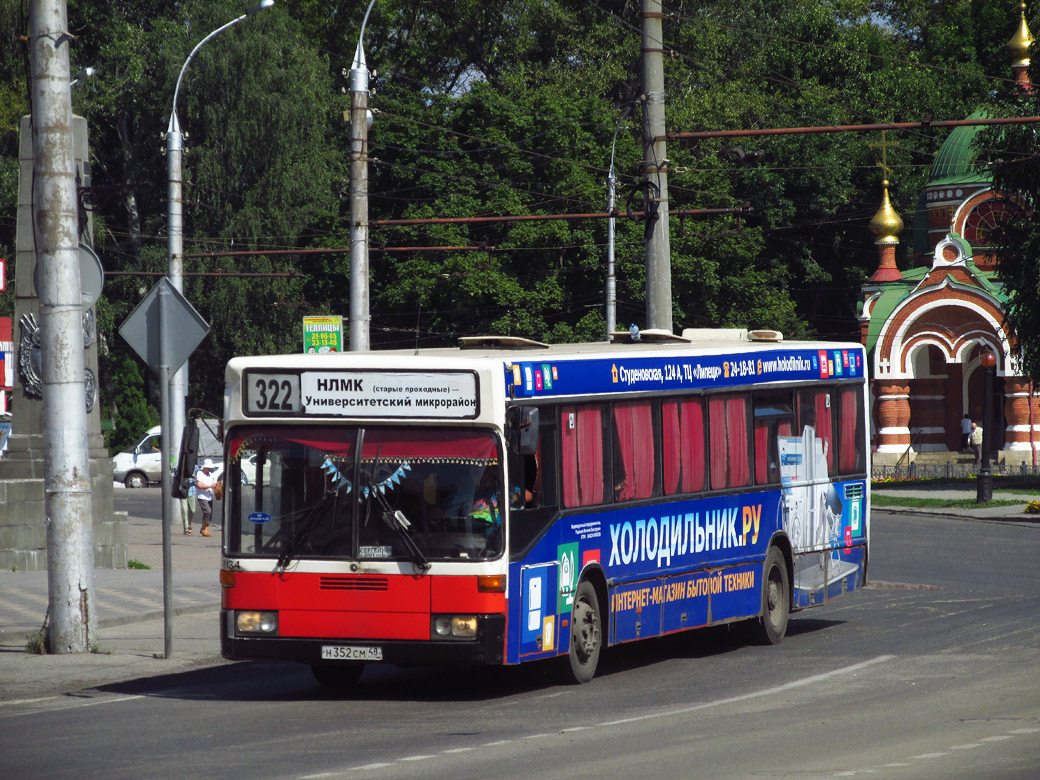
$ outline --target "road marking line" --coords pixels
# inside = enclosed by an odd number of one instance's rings
[[[895,659],[895,655],[882,655],[860,663],[793,681],[788,683],[759,691],[672,710],[599,723],[597,727],[621,725],[689,713],[725,705],[757,699],[808,686],[840,676],[846,676],[878,664]]]
[[[47,697],[4,701],[0,701],[0,707],[12,706],[19,705],[36,703],[61,698],[57,696]]]
[[[917,755],[912,757],[912,759],[919,760],[936,758],[949,755],[949,752],[936,752],[934,753],[929,753]]]
[[[543,733],[530,735],[513,740],[501,740],[484,743],[481,747],[492,747],[503,746],[520,742],[555,736],[563,733],[640,722],[694,712],[729,704],[737,703],[774,695],[778,693],[808,686],[840,676],[847,676],[884,662],[894,659],[896,655],[881,655],[863,662],[793,681],[785,684],[743,695],[631,718],[605,722],[589,726],[572,727],[557,733]],[[421,761],[437,757],[432,755],[415,756],[398,758],[391,762],[375,763],[343,770],[345,772],[353,772],[390,767],[395,763]],[[298,780],[314,780],[330,776],[330,773],[302,777]],[[449,753],[462,752],[463,749],[448,749],[441,752],[442,756]],[[875,770],[861,770],[866,773],[871,773]]]
[[[978,742],[974,743],[970,743],[959,745],[955,745],[948,748],[951,750],[968,750],[977,748],[981,747],[981,743]]]

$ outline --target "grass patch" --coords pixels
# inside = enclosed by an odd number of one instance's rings
[[[991,500],[980,505],[975,498],[955,499],[923,498],[883,495],[875,492],[871,494],[871,504],[875,507],[933,508],[955,508],[966,509],[977,508],[981,506],[992,507],[1017,506],[1023,502],[1008,500]]]
[[[127,563],[127,568],[131,569],[150,570],[152,567],[134,559],[130,559]]]
[[[25,648],[26,654],[43,655],[47,654],[46,639],[46,634],[42,629],[34,632],[27,637],[27,642]]]

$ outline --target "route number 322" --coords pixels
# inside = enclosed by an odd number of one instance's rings
[[[300,403],[299,376],[295,374],[251,374],[246,382],[247,412],[268,413],[294,413],[299,411]]]

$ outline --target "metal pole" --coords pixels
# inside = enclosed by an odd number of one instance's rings
[[[78,239],[78,219],[70,83],[68,26],[65,0],[34,0],[30,8],[32,129],[35,186],[33,195],[36,253],[40,274],[41,363],[43,386],[43,410],[44,474],[50,627],[46,638],[51,653],[88,652],[96,643],[97,623],[93,566],[93,537],[90,475],[87,453],[87,423]]]
[[[188,367],[187,362],[171,375],[162,324],[166,315],[165,296],[160,290],[160,364],[166,368],[166,375],[160,369],[160,411],[162,430],[162,499],[164,591],[165,654],[168,659],[172,652],[172,560],[169,524],[179,513],[178,501],[172,495],[170,476],[172,444],[173,438],[179,436],[185,425],[185,407]],[[183,138],[177,113],[177,101],[182,80],[190,62],[203,45],[219,34],[259,12],[274,5],[274,0],[263,0],[241,15],[212,31],[196,44],[183,64],[176,82],[166,140],[168,187],[167,216],[168,251],[168,279],[178,292],[183,292],[183,172],[182,168]]]
[[[614,340],[612,335],[616,329],[616,287],[615,264],[615,219],[613,215],[615,209],[616,179],[613,163],[613,153],[608,177],[608,211],[611,215],[608,220],[607,265],[606,290],[606,338],[608,342]]]
[[[162,284],[158,290],[160,355],[159,362],[160,401],[162,434],[160,442],[162,511],[163,608],[164,618],[164,658],[172,658],[173,646],[172,548],[171,524],[177,513],[177,504],[172,495],[172,475],[169,467],[172,451],[172,429],[173,405],[170,398],[172,381],[167,345],[169,336],[169,289]]]
[[[983,408],[982,418],[983,436],[981,455],[981,463],[977,479],[977,503],[984,503],[992,500],[993,486],[993,477],[990,463],[993,432],[991,428],[993,416],[991,412],[996,356],[986,348],[981,357],[981,362],[984,373]]]
[[[354,351],[367,351],[370,347],[370,340],[368,222],[368,181],[367,154],[369,74],[363,50],[364,30],[375,0],[371,0],[364,16],[350,75],[351,108],[350,119],[351,152],[350,159],[350,249],[349,350]]]
[[[643,130],[644,152],[644,172],[648,186],[646,193],[646,211],[650,220],[645,238],[646,296],[647,327],[672,331],[672,306],[670,264],[670,243],[668,221],[667,156],[665,138],[665,128],[662,19],[660,0],[642,0],[642,55],[644,94],[644,117]],[[657,205],[656,213],[651,217],[654,201]]]

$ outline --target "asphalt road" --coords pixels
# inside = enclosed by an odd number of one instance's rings
[[[317,686],[303,667],[262,664],[236,664],[104,687],[43,710],[0,716],[0,777],[23,778],[396,778],[684,778],[884,778],[1035,779],[1040,761],[1040,591],[1036,586],[1040,527],[1027,525],[888,515],[875,512],[870,589],[792,618],[786,642],[776,647],[745,646],[718,629],[616,648],[605,654],[598,677],[586,687],[556,686],[544,667],[450,672],[431,669],[367,669],[355,696],[338,697]]]

